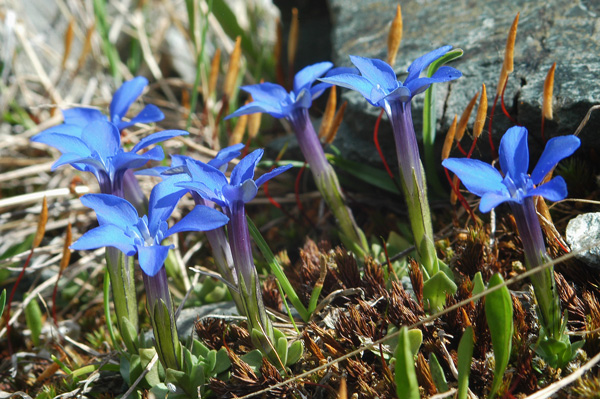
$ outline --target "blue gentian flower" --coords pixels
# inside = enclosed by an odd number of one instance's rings
[[[251,94],[254,101],[243,106],[233,113],[227,116],[225,119],[260,112],[267,113],[276,118],[290,117],[296,109],[308,109],[312,105],[312,101],[321,95],[331,84],[319,83],[313,86],[313,83],[333,67],[332,62],[321,62],[306,67],[301,70],[294,76],[293,89],[289,94],[281,85],[267,82],[253,85],[242,86],[241,89]]]
[[[292,164],[278,167],[254,180],[254,172],[257,165],[264,153],[263,149],[258,149],[249,154],[245,157],[233,168],[229,181],[223,171],[211,165],[188,159],[186,161],[187,170],[192,179],[192,181],[176,183],[177,186],[186,188],[194,191],[204,198],[211,201],[225,208],[230,208],[237,202],[246,203],[250,201],[256,196],[258,189],[262,184],[292,167]]]
[[[76,242],[70,247],[75,250],[94,249],[102,247],[113,247],[117,248],[130,257],[137,253],[140,266],[146,275],[155,276],[162,267],[172,245],[168,246],[161,245],[163,239],[173,234],[184,231],[206,231],[220,227],[227,223],[228,218],[220,212],[205,206],[198,205],[177,223],[169,229],[167,222],[178,201],[160,201],[171,190],[167,184],[159,183],[151,192],[148,215],[140,217],[133,206],[126,200],[113,195],[103,194],[86,194],[81,199],[82,203],[95,211],[100,226],[88,231]]]
[[[95,120],[82,129],[80,137],[64,133],[60,130],[54,131],[50,129],[33,137],[32,141],[46,144],[58,149],[63,155],[53,164],[52,170],[68,163],[78,170],[92,173],[96,176],[102,192],[121,196],[123,175],[128,170],[142,167],[149,161],[161,161],[164,157],[164,153],[161,147],[156,147],[139,155],[138,152],[152,145],[180,135],[187,135],[187,132],[180,130],[167,130],[152,134],[142,139],[127,153],[122,147],[120,134],[116,125],[105,120]]]
[[[148,80],[144,77],[136,77],[131,80],[124,82],[114,95],[109,108],[110,112],[110,118],[108,118],[100,111],[95,109],[78,107],[62,111],[64,118],[64,124],[53,128],[47,129],[52,131],[73,132],[77,132],[78,128],[82,128],[94,121],[103,120],[108,120],[116,126],[119,131],[138,123],[149,123],[161,121],[165,116],[155,105],[149,104],[144,107],[140,113],[139,113],[129,121],[123,120],[132,104],[142,93],[144,89],[148,84]]]
[[[537,164],[530,175],[528,174],[529,162],[529,156],[527,140],[527,130],[523,127],[511,127],[502,138],[499,150],[499,161],[504,176],[496,169],[490,165],[478,160],[449,158],[443,161],[443,166],[455,173],[469,191],[481,197],[480,208],[481,212],[488,212],[493,208],[504,202],[512,202],[522,204],[525,198],[536,196],[541,196],[552,201],[558,201],[564,199],[567,195],[567,188],[564,179],[558,176],[546,183],[539,185],[547,174],[555,167],[558,162],[574,153],[580,145],[580,141],[578,137],[572,135],[556,137],[549,140]]]
[[[430,77],[420,77],[424,69],[451,49],[451,46],[443,46],[415,60],[408,68],[408,74],[403,82],[397,80],[396,75],[392,67],[385,62],[378,59],[373,59],[350,55],[351,60],[361,75],[350,73],[340,73],[327,77],[319,79],[324,82],[333,84],[360,92],[371,105],[386,108],[386,102],[398,101],[407,103],[416,95],[423,92],[433,83],[451,81],[462,76],[461,72],[449,66],[442,66]]]

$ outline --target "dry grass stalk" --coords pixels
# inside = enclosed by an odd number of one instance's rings
[[[455,137],[456,142],[460,142],[462,139],[466,130],[467,124],[473,109],[476,103],[479,92],[477,92],[472,98],[467,106],[463,112],[457,126]]]
[[[223,87],[223,91],[227,98],[231,98],[235,89],[235,86],[240,67],[241,51],[241,36],[237,36],[236,39],[233,51],[231,52],[228,69],[226,74],[224,83]]]
[[[330,92],[324,113],[322,118],[321,125],[319,131],[319,137],[322,138],[327,137],[331,128],[335,114],[337,103],[337,92],[335,88],[336,87],[332,87]]]
[[[549,70],[544,82],[543,94],[542,115],[544,119],[553,120],[553,112],[552,108],[553,102],[553,91],[555,71],[556,67],[556,63],[555,62]]]
[[[242,142],[243,137],[246,130],[246,127],[248,123],[248,115],[241,115],[238,119],[237,123],[229,139],[229,146]]]
[[[61,63],[61,69],[64,69],[69,56],[71,51],[74,35],[74,25],[75,21],[73,17],[71,17],[65,35],[64,50],[63,57]]]
[[[456,114],[451,125],[447,133],[442,150],[442,154],[441,155],[442,161],[448,158],[450,154],[454,140],[455,135],[457,127],[457,116]]]
[[[298,40],[299,34],[299,26],[298,9],[294,7],[292,10],[292,17],[289,34],[288,41],[288,64],[290,68],[293,68],[297,51]]]
[[[262,113],[258,112],[259,113],[255,113],[248,115],[248,125],[247,130],[249,139],[254,139],[257,135],[260,129],[261,121],[262,117]]]
[[[387,47],[387,63],[393,67],[395,62],[399,47],[402,39],[403,27],[401,8],[400,4],[397,4],[396,14],[392,22],[388,36]]]
[[[473,136],[476,140],[481,134],[485,125],[486,118],[488,105],[486,89],[485,83],[482,86],[482,92],[480,97],[479,102],[478,108],[475,121],[473,128]]]

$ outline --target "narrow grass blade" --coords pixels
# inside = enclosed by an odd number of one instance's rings
[[[401,330],[398,339],[398,344],[395,351],[395,355],[396,361],[394,374],[395,374],[396,391],[399,398],[410,399],[420,399],[419,386],[416,375],[415,362],[409,337],[409,331],[405,325]]]
[[[464,332],[458,347],[458,388],[457,399],[467,399],[468,394],[469,378],[474,345],[473,336],[473,329],[470,325]]]

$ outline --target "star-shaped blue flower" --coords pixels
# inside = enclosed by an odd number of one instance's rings
[[[186,160],[187,171],[191,177],[192,181],[184,181],[176,183],[176,186],[185,188],[196,192],[205,199],[212,201],[224,208],[230,208],[237,202],[247,203],[255,197],[260,186],[267,181],[291,168],[291,164],[276,168],[254,180],[254,171],[264,152],[261,148],[249,154],[240,161],[233,169],[229,181],[222,170],[208,164],[192,160]]]
[[[70,247],[76,250],[86,250],[104,247],[115,247],[130,257],[137,252],[140,266],[148,276],[155,276],[163,265],[169,251],[173,246],[160,245],[163,239],[173,234],[184,231],[206,231],[220,227],[227,223],[229,219],[222,213],[206,206],[198,205],[170,229],[167,222],[177,203],[178,198],[174,201],[164,201],[165,195],[170,193],[169,184],[159,183],[153,190],[150,197],[149,214],[140,217],[134,207],[127,201],[114,195],[102,194],[86,194],[81,199],[82,203],[95,211],[100,225],[86,233]]]
[[[530,175],[527,173],[529,166],[529,156],[527,140],[527,130],[523,127],[511,127],[502,138],[499,150],[499,161],[504,176],[496,169],[490,165],[478,160],[449,158],[442,162],[443,166],[455,173],[469,191],[481,197],[480,212],[488,212],[495,207],[504,202],[513,202],[522,204],[525,198],[535,196],[541,196],[552,201],[558,201],[564,199],[567,195],[567,188],[564,179],[558,176],[547,182],[538,186],[549,172],[556,166],[558,162],[574,153],[580,145],[580,139],[573,135],[555,137],[549,140],[537,164]]]
[[[61,151],[62,155],[52,166],[52,171],[63,165],[68,164],[81,171],[90,172],[96,176],[103,193],[111,193],[121,185],[123,176],[126,170],[143,167],[148,161],[161,161],[164,157],[164,153],[161,147],[155,147],[145,153],[139,154],[137,153],[149,146],[180,135],[187,135],[187,132],[179,130],[166,130],[148,136],[142,139],[127,153],[121,146],[121,140],[118,128],[112,123],[105,120],[96,120],[83,128],[80,137],[56,131],[45,131],[33,137],[32,141],[47,144]]]
[[[313,86],[313,83],[320,77],[327,73],[334,65],[330,62],[321,62],[306,67],[301,70],[294,76],[293,89],[289,94],[281,85],[267,82],[253,85],[243,86],[240,88],[250,94],[254,101],[241,107],[233,113],[227,116],[225,119],[236,117],[243,115],[261,112],[269,114],[276,118],[282,118],[291,116],[296,109],[303,108],[308,109],[312,104],[312,100],[320,96],[332,84],[320,83]]]
[[[164,115],[159,108],[151,104],[146,105],[138,114],[129,121],[122,120],[131,106],[142,93],[144,89],[148,84],[148,80],[144,77],[135,77],[134,79],[124,82],[114,95],[109,108],[110,112],[110,118],[108,118],[100,111],[95,109],[78,107],[62,111],[64,118],[64,124],[53,128],[48,129],[48,131],[57,131],[76,134],[84,127],[92,122],[100,120],[108,120],[116,126],[119,131],[138,123],[147,123],[156,122],[164,119]]]
[[[360,92],[370,104],[380,107],[385,107],[385,103],[394,101],[409,102],[413,96],[425,91],[433,83],[451,81],[462,76],[461,72],[454,68],[447,66],[442,66],[430,77],[420,77],[424,69],[433,62],[447,53],[453,47],[449,46],[443,46],[415,60],[408,68],[408,74],[403,83],[397,80],[396,75],[392,67],[385,62],[378,59],[373,59],[356,56],[350,56],[351,61],[361,74],[341,73],[319,79],[324,82],[344,87]]]

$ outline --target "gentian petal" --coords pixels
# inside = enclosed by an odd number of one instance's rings
[[[251,95],[254,101],[266,103],[276,104],[289,98],[289,93],[280,85],[268,82],[252,85],[242,86],[241,89],[245,91]]]
[[[91,156],[91,151],[83,140],[77,137],[65,134],[52,132],[43,132],[31,138],[31,141],[48,145],[57,149],[63,154],[70,153],[76,153],[82,157]]]
[[[92,151],[97,152],[103,161],[107,162],[109,158],[115,155],[120,150],[120,134],[115,125],[107,121],[95,121],[83,128],[82,139]]]
[[[156,122],[160,121],[164,119],[164,115],[162,111],[156,106],[152,104],[148,104],[133,118],[129,121],[119,121],[117,126],[120,131],[130,126],[134,125],[138,123],[149,123]]]
[[[253,179],[256,166],[264,154],[264,150],[258,149],[247,155],[236,165],[232,171],[230,178],[230,184],[234,186],[241,185],[245,180]]]
[[[249,202],[256,197],[258,190],[258,188],[254,180],[249,179],[249,180],[244,181],[241,186],[242,197],[242,201],[245,203]]]
[[[227,164],[232,160],[236,158],[241,155],[241,150],[246,146],[242,143],[238,143],[240,144],[235,144],[220,150],[214,158],[208,162],[208,165],[212,166],[215,168],[220,169],[223,165]]]
[[[535,196],[541,196],[551,201],[559,201],[564,199],[568,195],[566,182],[564,180],[561,176],[558,176],[545,183],[529,191],[526,195],[526,197]]]
[[[157,143],[173,138],[173,137],[189,135],[188,131],[180,130],[166,130],[149,135],[143,138],[131,149],[131,152],[137,152],[153,144]]]
[[[148,84],[148,80],[144,77],[135,77],[134,79],[124,82],[118,90],[114,94],[110,106],[111,121],[116,124],[119,124],[121,120],[126,114],[131,105],[142,93],[144,89]]]
[[[189,176],[183,174],[179,175],[174,175],[155,185],[151,192],[149,200],[148,228],[152,236],[156,236],[161,223],[168,220],[176,206],[180,198],[184,196],[188,191],[187,189],[177,186],[177,183],[184,181],[189,181]]]
[[[65,124],[74,125],[81,127],[83,127],[95,121],[107,121],[106,116],[100,111],[96,109],[90,108],[77,107],[65,110],[62,110],[64,121]]]
[[[573,135],[554,137],[548,141],[540,158],[531,175],[531,179],[534,184],[539,184],[548,173],[563,159],[573,154],[579,147],[581,142],[579,138]]]
[[[430,77],[417,78],[407,82],[406,85],[410,90],[413,96],[422,92],[426,90],[432,83],[436,83],[449,81],[460,78],[462,75],[462,73],[456,69],[448,66],[442,66]]]
[[[365,77],[353,74],[339,74],[333,76],[319,79],[320,81],[336,85],[342,87],[357,91],[363,95],[367,101],[373,105],[377,106],[371,99],[371,92],[376,86],[370,81]]]
[[[219,205],[224,207],[228,205],[227,199],[223,196],[221,187],[218,191],[214,190],[211,190],[208,186],[203,183],[199,181],[188,181],[186,182],[181,182],[174,184],[178,187],[184,188],[195,192],[203,198],[210,201],[214,202]]]
[[[138,154],[133,152],[128,152],[120,151],[110,159],[114,172],[130,169],[134,169],[144,167],[148,161],[161,161],[164,157],[164,152],[161,146],[157,146],[142,154]]]
[[[424,55],[418,58],[409,66],[408,71],[408,75],[403,83],[406,85],[411,81],[419,77],[421,74],[424,68],[428,67],[430,64],[448,52],[453,46],[446,45],[448,46],[443,46]]]
[[[323,82],[322,82],[316,84],[310,88],[311,100],[313,100],[319,97],[328,88],[332,86],[332,84]]]
[[[447,158],[442,163],[443,166],[455,173],[469,191],[474,194],[481,196],[488,192],[500,192],[507,189],[502,183],[503,178],[500,173],[490,165],[478,160],[462,158]]]
[[[85,167],[89,165],[96,169],[103,169],[103,165],[98,161],[90,157],[83,157],[79,154],[73,153],[67,153],[61,155],[57,161],[52,165],[51,170],[53,171],[57,169],[57,168],[66,164],[69,164],[79,170],[84,171],[90,171]]]
[[[350,58],[352,62],[360,72],[362,76],[369,80],[373,86],[381,86],[386,92],[390,92],[397,88],[399,84],[395,73],[392,67],[382,60],[355,56],[350,55]]]
[[[208,190],[212,192],[220,192],[222,187],[228,184],[228,181],[223,172],[210,165],[195,160],[189,159],[185,161],[192,181],[200,182],[207,187]]]
[[[139,264],[145,274],[151,277],[157,274],[163,266],[168,254],[169,250],[175,246],[172,245],[168,246],[156,245],[151,246],[137,246]]]
[[[69,124],[63,123],[63,124],[51,127],[41,132],[35,137],[51,133],[67,135],[68,136],[80,138],[83,130],[83,126],[73,124]]]
[[[134,246],[134,239],[126,234],[120,227],[112,224],[104,224],[88,231],[83,235],[74,243],[70,247],[71,249],[78,250],[89,250],[104,247],[115,247],[124,253],[129,256],[135,254],[136,250]]]
[[[256,180],[256,186],[259,187],[267,181],[280,174],[288,170],[294,166],[291,164],[287,164],[289,165],[284,165],[276,168],[264,174],[257,179]]]
[[[499,150],[499,160],[502,171],[506,174],[510,174],[511,178],[517,183],[523,174],[527,174],[529,163],[529,156],[527,138],[527,129],[520,126],[516,126],[507,130],[501,140]]]
[[[207,231],[215,229],[224,225],[229,221],[229,218],[221,212],[204,205],[197,205],[185,216],[165,233],[165,237],[183,231]]]
[[[226,120],[243,115],[251,114],[256,113],[267,113],[277,119],[286,117],[288,115],[283,108],[279,103],[270,103],[259,101],[254,101],[241,107],[237,110],[224,118]]]
[[[136,225],[139,218],[136,209],[126,200],[116,196],[107,194],[87,194],[81,197],[81,201],[83,205],[94,210],[97,216],[98,221],[100,225],[111,224],[116,226],[124,231],[129,227]]]
[[[379,93],[373,92],[372,95],[372,99],[379,105],[381,100],[385,99],[389,101],[393,100],[403,102],[409,102],[413,95],[414,95],[408,87],[404,86],[400,86],[394,90],[390,93],[386,95],[380,92]]]
[[[307,89],[312,85],[315,80],[325,74],[329,70],[333,67],[333,63],[329,62],[321,62],[305,67],[302,69],[295,75],[293,85],[293,91],[297,94],[303,89]]]
[[[515,201],[510,196],[507,190],[501,193],[495,192],[488,192],[483,195],[480,202],[479,208],[482,213],[487,213],[500,204],[504,202],[511,201]]]

